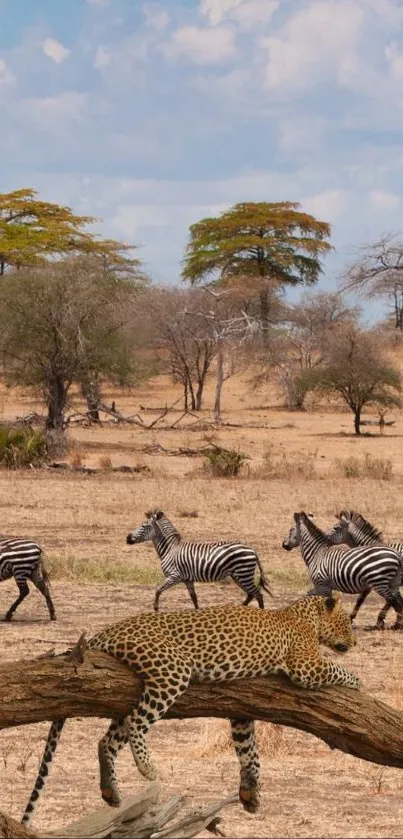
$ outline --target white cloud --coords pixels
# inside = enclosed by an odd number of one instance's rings
[[[66,91],[52,97],[38,97],[22,100],[20,108],[24,118],[28,119],[33,127],[48,134],[61,137],[71,123],[83,122],[87,112],[88,102],[87,94],[73,91]]]
[[[334,77],[339,84],[346,85],[355,72],[357,64],[356,50],[364,17],[362,9],[352,0],[329,0],[325,3],[320,0],[316,0],[289,18],[279,35],[260,39],[261,46],[267,50],[268,58],[266,73],[266,84],[269,89],[285,87],[304,87],[318,80],[323,81],[329,74]]]
[[[320,148],[322,144],[329,125],[328,121],[321,116],[311,115],[290,115],[278,121],[278,142],[281,149],[286,152],[312,152],[312,150]]]
[[[60,42],[55,39],[48,37],[43,41],[42,48],[45,55],[50,58],[58,64],[63,62],[70,54],[70,50],[64,47]]]
[[[16,77],[8,67],[4,59],[0,58],[0,87],[2,88],[12,84],[16,81]]]
[[[403,54],[399,50],[396,41],[392,41],[385,49],[385,56],[388,63],[391,75],[397,80],[401,80],[403,77]]]
[[[166,9],[165,9],[157,3],[150,2],[144,4],[142,9],[146,19],[146,25],[160,31],[166,28],[170,20],[170,17]]]
[[[232,10],[239,6],[244,0],[200,0],[199,12],[206,17],[211,25],[215,26],[220,23],[228,14]]]
[[[109,64],[113,55],[101,45],[97,48],[94,60],[94,65],[95,69],[101,70]]]
[[[225,19],[233,21],[244,31],[251,30],[259,24],[267,24],[279,6],[279,0],[201,0],[199,10],[201,14],[205,16],[210,24],[214,27]]]
[[[212,29],[190,26],[185,26],[175,31],[172,35],[170,41],[160,47],[168,58],[186,58],[196,64],[216,64],[232,58],[236,52],[235,43],[235,32],[232,28],[223,26]]]
[[[393,193],[379,190],[371,190],[370,193],[370,199],[372,204],[378,209],[382,211],[394,211],[398,208],[400,204],[400,200],[399,196]]]
[[[346,212],[348,204],[348,194],[345,190],[337,189],[328,189],[318,194],[302,199],[301,203],[304,210],[322,220],[333,222]]]

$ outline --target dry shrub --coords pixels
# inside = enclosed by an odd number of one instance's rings
[[[205,453],[206,465],[207,471],[211,476],[220,478],[227,477],[235,477],[239,475],[242,466],[249,456],[233,449],[228,449],[218,446]]]
[[[108,455],[104,455],[99,458],[99,467],[104,470],[110,470],[112,467],[112,463],[111,459]]]
[[[178,516],[182,518],[198,518],[199,514],[197,510],[188,510],[190,511],[184,510],[182,510],[178,512]]]
[[[70,458],[70,464],[75,468],[81,467],[83,464],[83,457],[82,453],[78,450],[75,450],[71,453]]]
[[[289,454],[282,450],[271,444],[265,451],[262,465],[258,471],[258,477],[269,478],[289,479],[299,477],[306,479],[312,479],[316,477],[316,464],[317,452],[306,452],[300,451]]]
[[[230,727],[228,721],[216,720],[211,719],[204,723],[199,736],[196,751],[200,757],[210,757],[232,752],[234,747],[232,741]],[[259,754],[261,758],[272,758],[280,754],[285,754],[289,752],[289,748],[286,742],[284,726],[258,721],[255,723],[256,739]]]
[[[366,453],[363,458],[360,458],[352,456],[344,459],[336,459],[335,464],[338,471],[346,478],[371,478],[377,480],[391,480],[393,471],[393,465],[390,459],[378,457],[373,457],[370,453]]]

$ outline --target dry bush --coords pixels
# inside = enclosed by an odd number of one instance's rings
[[[184,510],[182,510],[178,512],[178,516],[182,518],[198,518],[199,514],[197,510],[188,510],[190,511]]]
[[[247,455],[235,450],[217,446],[213,449],[205,454],[205,467],[208,473],[213,477],[223,478],[230,477],[235,477],[239,475],[242,466],[248,458]]]
[[[83,464],[83,457],[82,452],[81,452],[77,449],[76,449],[71,453],[70,458],[70,464],[75,468],[81,467]]]
[[[254,477],[269,478],[291,479],[296,477],[300,477],[306,479],[312,479],[316,477],[316,464],[317,452],[306,452],[302,451],[289,454],[271,444],[266,450],[263,457],[263,463],[254,474]]]
[[[373,457],[370,453],[366,453],[363,458],[358,458],[353,456],[343,459],[336,458],[335,463],[336,469],[344,478],[371,478],[377,480],[391,480],[393,471],[393,465],[391,460],[387,458]]]
[[[99,458],[99,467],[104,470],[110,470],[112,467],[112,463],[111,459],[108,455],[104,455]]]
[[[201,757],[210,757],[233,752],[233,748],[230,727],[227,721],[210,719],[204,722],[195,745],[195,752]],[[255,723],[256,739],[260,758],[271,758],[280,754],[288,754],[290,750],[286,743],[284,726],[258,721]]]
[[[0,427],[0,465],[10,469],[20,469],[29,466],[42,466],[48,459],[48,447],[46,435],[43,431],[35,430],[31,428],[7,426],[5,425]]]

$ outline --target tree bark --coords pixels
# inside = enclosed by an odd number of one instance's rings
[[[46,426],[49,429],[55,429],[62,428],[63,424],[63,413],[66,406],[67,398],[67,389],[66,384],[62,377],[55,374],[50,382],[49,387],[48,416],[47,415]]]
[[[359,408],[355,410],[354,415],[354,426],[356,436],[361,434],[360,426],[361,414],[361,408],[360,410]]]
[[[403,768],[403,714],[364,693],[337,687],[311,691],[295,686],[285,677],[269,677],[221,683],[192,684],[167,714],[168,718],[214,717],[263,720],[296,728],[312,734],[326,742],[330,747],[379,764]],[[132,709],[140,694],[141,683],[132,670],[106,654],[86,651],[82,664],[69,654],[7,663],[0,666],[0,729],[64,717],[123,717]]]
[[[216,380],[214,411],[214,420],[215,424],[221,424],[222,419],[221,416],[221,397],[224,378],[224,356],[222,342],[220,339],[218,345],[217,359]]]

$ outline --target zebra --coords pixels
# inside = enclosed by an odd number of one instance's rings
[[[56,620],[56,615],[49,589],[49,576],[43,565],[43,551],[39,544],[26,539],[16,538],[2,538],[0,542],[0,582],[14,577],[19,590],[19,596],[10,607],[5,616],[4,621],[9,622],[20,603],[29,595],[28,581],[32,582],[45,598],[51,620]]]
[[[364,592],[373,589],[384,598],[387,604],[394,607],[397,617],[392,629],[403,630],[403,600],[399,591],[401,576],[401,561],[399,555],[391,548],[381,545],[346,549],[343,545],[337,547],[328,535],[318,528],[305,512],[296,512],[294,516],[294,523],[283,543],[283,548],[288,551],[300,545],[303,558],[314,586],[308,593],[329,596],[333,589],[351,594]],[[376,629],[384,629],[383,617],[379,615],[377,620]]]
[[[381,531],[375,527],[359,513],[353,510],[342,510],[337,516],[338,522],[331,530],[327,531],[328,537],[335,543],[344,542],[351,547],[383,545],[393,549],[399,555],[401,562],[401,578],[400,585],[403,585],[403,542],[400,540],[385,540]],[[370,593],[370,588],[360,594],[351,615],[351,620],[354,620],[359,610]],[[384,625],[384,621],[387,613],[392,605],[387,603],[382,609],[377,619]]]
[[[260,608],[264,609],[264,601],[261,588],[272,594],[267,581],[258,555],[252,548],[237,542],[183,542],[180,533],[161,510],[155,509],[145,513],[146,521],[127,536],[126,543],[132,545],[148,541],[152,541],[160,559],[163,573],[166,578],[165,582],[156,589],[154,604],[154,610],[158,612],[160,596],[163,592],[177,584],[184,583],[196,610],[199,606],[194,586],[194,582],[215,582],[230,576],[247,595],[243,605],[247,605],[255,598]],[[260,575],[258,586],[253,581],[257,565]]]

